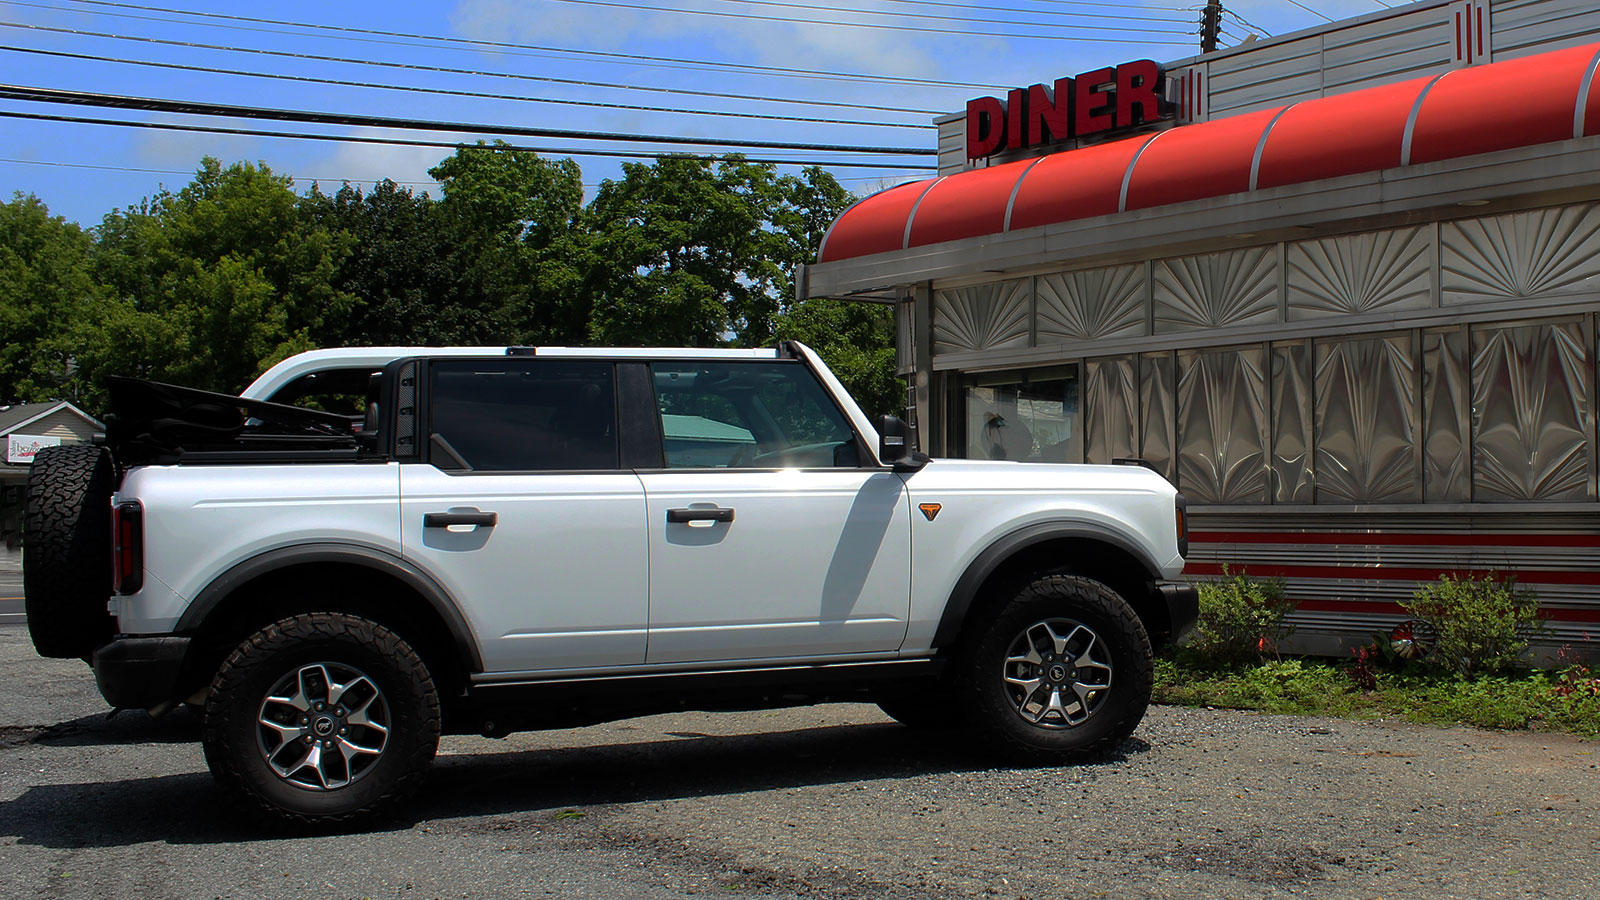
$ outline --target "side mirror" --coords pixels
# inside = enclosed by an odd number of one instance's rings
[[[895,416],[885,415],[879,417],[875,424],[880,438],[878,452],[880,460],[898,472],[912,472],[920,470],[931,458],[916,449],[914,432],[906,422]]]

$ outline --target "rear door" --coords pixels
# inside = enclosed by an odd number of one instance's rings
[[[663,468],[640,472],[646,494],[651,565],[649,663],[678,663],[878,655],[895,652],[904,639],[909,608],[909,505],[901,478],[875,465],[838,407],[803,362],[787,360],[705,362],[655,362],[648,365],[663,451]]]
[[[420,399],[424,409],[422,461],[401,466],[401,537],[405,555],[427,570],[453,595],[476,632],[488,673],[541,672],[568,669],[604,669],[643,663],[646,645],[648,572],[645,501],[639,477],[619,464],[615,365],[607,360],[511,358],[441,359],[428,364]]]

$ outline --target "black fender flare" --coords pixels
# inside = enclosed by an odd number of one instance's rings
[[[447,626],[455,648],[472,672],[483,672],[482,657],[467,620],[449,593],[421,568],[388,552],[363,545],[327,542],[298,545],[267,551],[236,564],[217,577],[198,594],[179,619],[174,631],[180,634],[194,633],[226,597],[248,582],[277,570],[310,563],[343,563],[371,569],[393,577],[415,590]]]
[[[1017,553],[1044,542],[1062,539],[1075,539],[1099,542],[1118,548],[1142,564],[1150,581],[1160,580],[1160,568],[1137,543],[1123,535],[1099,526],[1076,521],[1046,521],[1022,527],[999,538],[982,551],[968,566],[956,583],[948,599],[932,642],[934,648],[949,647],[957,641],[967,616],[980,588],[1001,565]]]

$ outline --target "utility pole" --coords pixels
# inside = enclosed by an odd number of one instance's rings
[[[1201,28],[1200,32],[1202,53],[1209,53],[1216,50],[1221,29],[1221,16],[1223,8],[1220,0],[1207,0],[1206,6],[1202,9]]]

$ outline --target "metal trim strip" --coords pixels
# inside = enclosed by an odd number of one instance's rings
[[[1434,77],[1423,89],[1419,94],[1408,117],[1403,135],[1401,165],[1402,167],[1411,165],[1412,146],[1415,127],[1423,104],[1429,93],[1438,82],[1451,73],[1447,72]]]
[[[1158,139],[1164,135],[1171,133],[1171,130],[1156,133],[1139,148],[1130,161],[1124,175],[1119,193],[1118,212],[1127,212],[1126,204],[1133,173],[1136,166],[1146,149]]]
[[[1585,137],[1587,107],[1597,69],[1600,69],[1600,51],[1597,51],[1586,68],[1580,86],[1574,113],[1574,139]]]
[[[1048,154],[1039,158],[1025,168],[1014,184],[1006,206],[1005,214],[1001,233],[1008,233],[1010,229],[1014,203],[1019,193],[1023,182],[1031,170],[1050,156]]]
[[[931,190],[948,176],[940,176],[930,182],[918,197],[911,210],[908,214],[902,240],[902,249],[910,248],[909,239],[913,226],[916,214],[921,204]]]
[[[1258,188],[1259,170],[1268,139],[1274,127],[1284,114],[1301,104],[1297,102],[1285,107],[1281,110],[1271,119],[1259,138],[1253,157],[1250,170],[1249,185],[1249,190],[1255,192]]]

